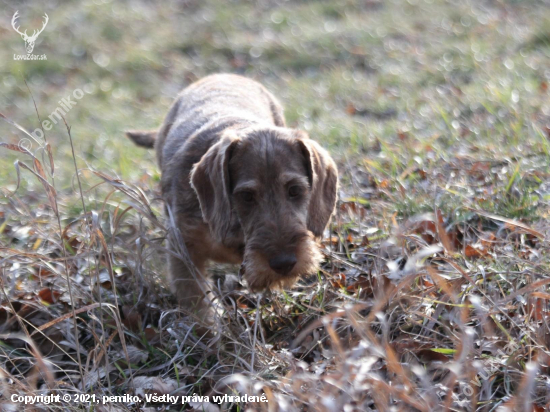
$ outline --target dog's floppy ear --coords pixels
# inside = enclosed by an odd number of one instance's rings
[[[312,193],[309,205],[307,224],[309,230],[317,237],[322,236],[324,230],[334,210],[336,202],[338,186],[338,174],[336,165],[326,150],[314,141],[310,139],[305,132],[298,131],[298,143],[304,156]]]
[[[225,238],[231,226],[233,220],[231,215],[230,192],[230,182],[228,170],[228,166],[231,155],[240,140],[237,136],[231,135],[222,138],[219,142],[212,146],[194,167],[191,173],[191,185],[195,191],[198,197],[203,218],[205,222],[209,225],[211,232],[215,234],[216,238],[221,241]]]

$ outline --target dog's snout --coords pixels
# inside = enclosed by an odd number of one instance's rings
[[[292,254],[281,254],[269,260],[269,265],[273,270],[279,274],[284,276],[290,273],[294,267],[297,262],[296,255]]]

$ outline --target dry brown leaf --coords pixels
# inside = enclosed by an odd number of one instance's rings
[[[346,113],[351,116],[355,115],[356,111],[357,111],[355,105],[351,103],[348,103],[346,106]]]
[[[483,248],[473,247],[475,246],[470,245],[466,245],[464,249],[464,253],[467,258],[479,258],[488,255],[488,251]]]
[[[49,288],[44,288],[38,292],[38,295],[41,300],[49,304],[51,304],[56,303],[58,299],[61,295],[62,293],[58,291],[53,290]]]
[[[150,327],[144,329],[145,338],[149,344],[153,344],[158,343],[160,336],[158,332],[154,329]]]
[[[444,354],[439,352],[437,352],[431,349],[422,349],[415,353],[425,362],[441,362],[445,363],[449,362],[450,358]]]
[[[122,323],[130,330],[134,332],[138,332],[141,328],[142,321],[141,318],[141,314],[137,311],[135,307],[127,305],[123,305],[122,310],[124,317]]]
[[[409,137],[409,133],[401,131],[398,132],[398,137],[401,141],[405,141]]]
[[[38,266],[35,270],[35,275],[33,275],[37,278],[48,278],[56,276],[57,275],[48,268],[42,266]]]
[[[529,318],[537,322],[543,320],[546,312],[547,312],[547,305],[544,299],[540,299],[530,296],[527,302],[527,313]]]
[[[445,249],[449,253],[454,253],[454,248],[450,239],[444,227],[444,222],[442,213],[440,209],[436,209],[435,213],[436,215],[436,223],[435,221],[438,236],[441,242]]]
[[[480,242],[484,249],[493,249],[495,245],[495,242],[497,238],[495,234],[491,232],[486,232],[483,237],[480,238]]]
[[[331,283],[333,287],[337,289],[344,288],[346,287],[346,278],[345,274],[341,273],[336,273],[330,280]]]

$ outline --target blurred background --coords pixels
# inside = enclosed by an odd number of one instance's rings
[[[377,165],[396,175],[411,166],[459,152],[480,157],[519,155],[531,150],[547,150],[550,112],[547,84],[550,78],[550,15],[548,1],[523,0],[451,1],[440,0],[250,1],[110,1],[2,1],[0,16],[0,107],[2,113],[31,131],[39,125],[26,80],[43,120],[59,106],[58,101],[80,88],[86,94],[65,116],[72,130],[77,157],[90,166],[132,180],[158,178],[153,153],[135,147],[125,139],[123,131],[129,128],[157,128],[179,90],[204,75],[221,71],[243,74],[261,81],[282,101],[289,126],[305,129],[340,158],[356,163],[358,155],[376,153]],[[41,27],[44,12],[50,20],[37,40],[33,54],[48,56],[44,61],[15,61],[13,55],[25,53],[23,41],[10,24],[16,9],[19,13],[18,25],[29,33]],[[47,135],[58,163],[71,154],[64,124],[59,121]],[[12,154],[0,151],[0,180],[16,181]],[[0,123],[2,141],[17,143],[24,135],[6,123]],[[59,164],[58,182],[71,183],[71,163]]]

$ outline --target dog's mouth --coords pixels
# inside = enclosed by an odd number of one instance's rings
[[[269,289],[282,289],[291,287],[300,276],[308,275],[317,272],[322,257],[318,247],[312,237],[307,237],[297,244],[296,251],[296,261],[291,270],[278,272],[270,267],[269,260],[264,254],[254,249],[245,248],[243,262],[240,269],[240,274],[247,282],[250,289],[254,292],[260,292]]]

